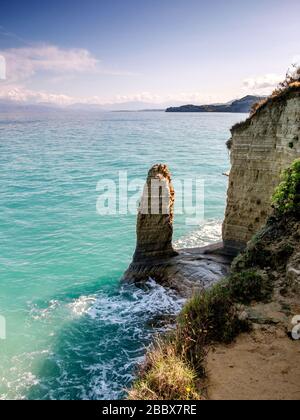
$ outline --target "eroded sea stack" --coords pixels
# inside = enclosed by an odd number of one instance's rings
[[[181,250],[175,250],[172,243],[175,193],[172,183],[170,172],[167,166],[163,164],[157,164],[150,169],[140,203],[137,220],[137,242],[133,260],[123,277],[123,281],[142,285],[151,279],[178,292],[182,296],[188,297],[198,290],[202,290],[219,280],[228,273],[231,259],[225,256],[219,255],[216,251],[222,248],[222,244],[218,244],[207,247]]]
[[[231,162],[232,166],[229,179],[228,198],[225,220],[223,226],[223,239],[226,250],[235,254],[244,249],[247,243],[252,237],[266,222],[272,211],[271,198],[275,188],[279,183],[281,174],[300,154],[300,84],[296,83],[282,92],[264,101],[252,116],[244,122],[236,125],[232,129],[232,137],[228,144],[230,148]]]
[[[175,192],[171,180],[171,176],[168,167],[165,165],[159,164],[152,167],[149,172],[138,212],[137,225],[137,243],[135,253],[133,259],[133,263],[143,262],[154,259],[167,258],[177,255],[173,248],[172,242]]]

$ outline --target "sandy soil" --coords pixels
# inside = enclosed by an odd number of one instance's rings
[[[208,388],[208,399],[217,400],[300,400],[300,340],[294,341],[288,336],[284,328],[272,326],[259,326],[250,334],[243,334],[232,344],[228,346],[218,346],[209,353],[207,360]]]

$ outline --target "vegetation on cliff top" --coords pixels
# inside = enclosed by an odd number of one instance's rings
[[[300,67],[293,65],[290,70],[286,73],[285,79],[278,86],[269,97],[263,99],[253,104],[250,113],[250,117],[245,121],[238,123],[232,127],[231,131],[242,129],[248,126],[252,120],[252,119],[259,111],[263,109],[268,105],[273,103],[276,101],[286,100],[289,96],[289,95],[300,91]],[[227,142],[227,146],[230,150],[232,143],[230,140]]]
[[[272,300],[275,292],[284,295],[288,289],[293,287],[286,278],[286,272],[289,262],[300,255],[299,197],[300,179],[300,159],[297,159],[285,173],[282,182],[275,192],[273,200],[274,214],[269,220],[266,226],[251,242],[244,253],[233,262],[231,275],[205,292],[196,294],[186,305],[178,318],[176,329],[157,343],[147,356],[146,362],[140,373],[140,378],[129,393],[129,399],[142,400],[150,399],[160,400],[201,399],[205,398],[205,362],[208,349],[212,344],[221,343],[231,343],[240,333],[251,330],[251,326],[244,309],[253,304],[261,302],[266,303]]]
[[[300,257],[300,159],[296,159],[293,163],[284,173],[282,181],[275,191],[272,199],[274,210],[273,215],[269,218],[265,227],[252,239],[244,253],[237,257],[232,266],[234,272],[255,268],[264,271],[275,282],[277,278],[283,282],[282,289],[286,288],[285,280],[287,273],[287,267],[294,261],[293,265],[297,265],[297,261]]]

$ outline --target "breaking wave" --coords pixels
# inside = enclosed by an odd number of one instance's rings
[[[222,220],[207,220],[200,226],[195,230],[186,235],[175,242],[175,246],[177,249],[186,248],[190,248],[201,247],[217,242],[221,241],[222,235]]]
[[[165,289],[150,278],[143,289],[125,285],[113,293],[104,291],[94,295],[82,296],[67,303],[59,300],[51,300],[46,308],[39,308],[37,304],[33,304],[30,312],[32,322],[55,324],[55,320],[65,318],[65,327],[58,332],[54,330],[51,334],[52,345],[38,352],[22,354],[14,359],[15,372],[10,372],[14,378],[3,384],[6,389],[1,395],[2,399],[9,398],[13,388],[14,397],[22,399],[119,399],[124,396],[125,388],[129,387],[135,376],[137,366],[143,359],[146,349],[156,334],[170,328],[170,322],[180,311],[185,301],[172,291]],[[53,347],[53,339],[56,343]]]
[[[170,328],[175,318],[184,304],[184,300],[174,292],[159,285],[150,278],[142,289],[129,284],[120,287],[108,285],[99,292],[80,296],[69,300],[56,298],[45,302],[30,302],[30,317],[28,328],[35,330],[47,330],[49,340],[42,339],[43,346],[34,352],[22,353],[13,358],[14,369],[5,373],[0,392],[0,399],[16,398],[21,399],[85,399],[90,400],[121,399],[135,378],[137,366],[144,358],[147,346],[152,342],[155,335]],[[201,246],[220,240],[221,230],[221,222],[209,221],[197,230],[175,242],[178,248]]]

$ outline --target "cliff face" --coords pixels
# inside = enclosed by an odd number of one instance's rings
[[[230,140],[232,168],[230,172],[227,207],[225,219],[223,226],[223,240],[228,251],[236,253],[243,248],[252,237],[265,223],[272,210],[271,205],[271,198],[275,188],[279,183],[281,172],[289,166],[300,154],[300,89],[299,85],[289,89],[284,93],[275,98],[271,98],[250,117],[246,122],[236,125],[232,130],[232,139]]]

